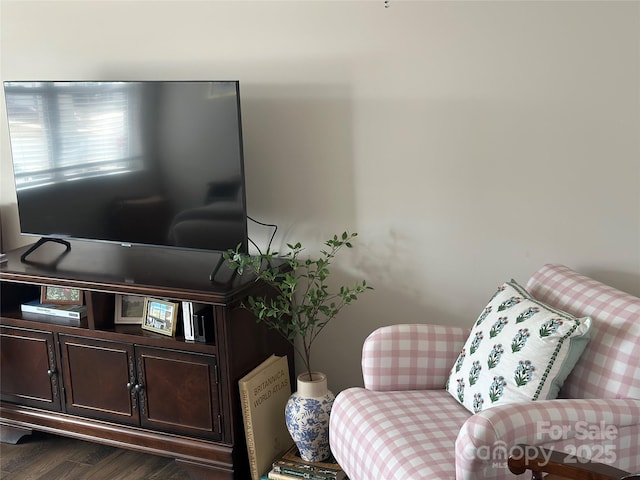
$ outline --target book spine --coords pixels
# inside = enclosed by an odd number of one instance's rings
[[[314,472],[308,469],[298,469],[294,467],[289,466],[285,466],[274,464],[272,471],[279,474],[287,475],[290,477],[298,478],[302,478],[310,480],[336,480],[339,478],[337,474],[329,473],[322,473]]]
[[[259,480],[261,474],[258,470],[257,460],[255,446],[255,440],[253,432],[252,418],[250,412],[250,407],[249,390],[247,386],[243,384],[240,384],[240,391],[242,411],[244,420],[244,427],[251,474],[253,480]]]
[[[303,478],[305,477],[293,476],[277,472],[273,470],[271,470],[268,475],[268,479],[271,480],[295,480],[299,478]]]
[[[26,313],[35,313],[54,316],[65,318],[76,319],[81,319],[81,312],[65,310],[60,310],[58,309],[32,305],[22,305],[21,310]]]
[[[290,480],[290,477],[284,476],[272,470],[268,474],[268,479],[271,480]]]

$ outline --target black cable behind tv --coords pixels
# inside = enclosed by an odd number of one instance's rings
[[[216,281],[216,276],[224,263],[224,257],[225,256],[221,255],[216,265],[210,275],[209,278],[212,283],[221,284],[225,285],[231,283],[236,276],[238,272],[234,271],[230,279],[223,282]],[[262,226],[272,227],[273,229],[267,248],[267,252],[270,252],[272,243],[277,231],[278,226],[274,224],[270,224],[261,222],[247,215],[247,218],[253,222]],[[254,246],[262,256],[262,252],[256,243],[252,239],[248,237],[248,241]]]

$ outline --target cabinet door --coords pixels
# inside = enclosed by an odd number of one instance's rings
[[[53,334],[48,332],[1,326],[0,331],[0,396],[3,400],[29,406],[53,410],[59,410],[61,406],[59,379]]]
[[[219,403],[216,356],[211,355],[174,351],[140,346],[136,346],[136,356],[139,380],[141,384],[140,393],[140,405],[142,426],[179,434],[215,439],[221,439],[222,420]]]
[[[138,405],[136,399],[138,386],[135,375],[133,348],[132,344],[59,334],[65,381],[66,397],[66,411],[70,413],[135,425],[139,424]]]

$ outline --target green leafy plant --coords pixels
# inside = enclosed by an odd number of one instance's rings
[[[364,280],[357,282],[352,286],[341,286],[336,290],[330,290],[328,283],[331,262],[342,248],[352,248],[352,241],[358,234],[345,232],[341,236],[335,235],[323,244],[328,248],[320,250],[320,256],[316,259],[303,257],[303,247],[301,243],[287,244],[290,251],[281,256],[276,252],[269,251],[255,255],[249,255],[239,252],[239,246],[223,254],[229,266],[239,274],[250,272],[274,289],[274,295],[250,296],[243,305],[255,314],[258,322],[263,322],[269,327],[276,330],[290,342],[302,360],[309,379],[311,378],[311,352],[313,343],[327,324],[337,316],[341,309],[357,300],[360,294],[372,288]],[[295,341],[299,336],[301,340],[301,349]]]

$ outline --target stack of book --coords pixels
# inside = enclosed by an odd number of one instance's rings
[[[71,326],[80,326],[86,321],[87,313],[87,305],[49,304],[41,303],[37,300],[33,300],[22,304],[20,309],[25,315],[36,314],[37,320],[52,323]]]
[[[34,313],[72,319],[81,319],[87,315],[87,307],[83,305],[53,304],[47,304],[41,303],[37,300],[32,300],[21,305],[22,312],[27,313]]]
[[[296,480],[300,479],[317,480],[348,480],[346,475],[337,462],[332,457],[324,462],[307,462],[302,459],[296,446],[295,445],[273,462],[271,471],[268,474],[268,479],[273,480]]]

